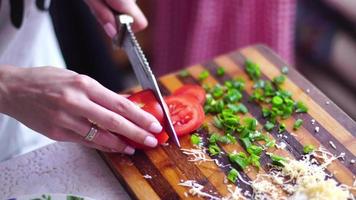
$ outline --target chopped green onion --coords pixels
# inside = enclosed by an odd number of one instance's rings
[[[285,131],[286,129],[286,125],[284,123],[280,123],[278,131],[278,133],[281,133]]]
[[[275,146],[276,142],[274,139],[269,139],[271,138],[266,137],[265,142],[266,140],[265,146],[269,148],[271,148]]]
[[[295,105],[296,109],[295,112],[300,113],[304,113],[308,111],[308,109],[304,103],[300,101],[298,101],[298,103],[297,101]]]
[[[238,171],[234,168],[232,168],[229,172],[227,176],[227,179],[231,181],[233,183],[235,183],[237,181],[238,175]]]
[[[304,154],[307,154],[312,153],[315,149],[316,148],[312,145],[307,145],[303,147],[303,150]]]
[[[213,124],[216,128],[221,129],[223,129],[223,125],[220,119],[216,116],[214,116],[213,119]]]
[[[242,95],[240,91],[236,89],[229,89],[226,94],[224,98],[227,102],[232,103],[234,103],[240,101],[242,99]]]
[[[261,155],[263,149],[262,148],[262,147],[255,145],[251,145],[247,148],[247,152],[251,154],[258,155],[258,156]]]
[[[243,144],[245,148],[247,148],[252,145],[250,138],[246,137],[242,137],[244,138],[240,138],[240,139]]]
[[[267,121],[264,126],[264,127],[267,131],[271,131],[275,126],[275,124],[269,121]]]
[[[272,99],[272,104],[275,106],[279,106],[283,104],[283,99],[282,98],[278,96],[274,96]]]
[[[249,162],[254,166],[258,168],[256,169],[260,169],[261,166],[260,161],[260,157],[259,155],[251,154],[249,158]]]
[[[273,81],[276,85],[280,85],[284,83],[286,78],[284,75],[280,75],[278,76],[274,78],[273,77]]]
[[[225,72],[225,69],[222,67],[218,67],[216,70],[216,74],[219,76],[224,76]]]
[[[202,143],[201,138],[197,133],[195,133],[191,135],[191,143],[194,145],[200,145]]]
[[[209,77],[210,74],[208,70],[205,70],[201,72],[198,77],[199,80],[202,81]]]
[[[261,72],[259,66],[255,63],[251,62],[253,61],[247,60],[246,59],[245,65],[245,69],[247,73],[252,80],[258,80],[260,78],[261,74]]]
[[[277,155],[275,155],[271,153],[265,153],[271,158],[272,162],[272,164],[279,166],[282,166],[283,167],[285,162],[287,161],[285,158]]]
[[[178,75],[183,78],[190,76],[189,75],[189,71],[185,69],[184,69],[180,71]]]
[[[246,125],[246,127],[248,130],[255,131],[258,123],[256,119],[254,118],[246,118],[245,117],[244,122]]]
[[[217,144],[210,144],[208,148],[209,153],[213,156],[218,155],[219,155],[221,151],[219,147],[218,148]]]
[[[224,89],[221,85],[217,84],[212,90],[211,95],[212,93],[212,95],[215,99],[220,97],[224,95]]]
[[[288,74],[289,70],[290,69],[286,66],[284,66],[281,70],[282,73],[284,74]]]
[[[231,109],[234,113],[241,113],[246,114],[248,111],[247,107],[243,104],[241,103],[239,104],[229,104],[228,103],[227,108]]]
[[[303,120],[301,119],[297,119],[294,124],[293,126],[293,130],[297,130],[302,126],[303,122]]]
[[[248,166],[249,162],[248,158],[246,154],[242,152],[237,153],[229,154],[229,158],[231,162],[235,163],[241,167],[243,169],[244,169]]]

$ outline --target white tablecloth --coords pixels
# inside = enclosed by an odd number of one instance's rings
[[[4,162],[0,163],[0,200],[27,194],[56,193],[67,193],[80,195],[90,197],[98,200],[117,199],[129,199],[129,197],[113,174],[95,150],[91,149],[75,144],[58,142],[29,153],[20,156]]]

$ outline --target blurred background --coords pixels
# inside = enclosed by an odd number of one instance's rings
[[[350,0],[297,0],[295,7],[294,19],[292,26],[293,36],[292,55],[284,59],[289,60],[290,64],[296,68],[356,121],[356,5],[356,1]],[[111,42],[86,6],[82,1],[62,0],[52,2],[50,10],[61,49],[68,68],[90,76],[94,78],[113,91],[119,91],[133,86],[137,84],[126,56],[122,51],[113,51]],[[136,35],[149,59],[152,55],[153,42],[151,38],[154,26],[150,26]],[[153,18],[157,7],[157,0],[142,0],[137,2],[149,21]]]

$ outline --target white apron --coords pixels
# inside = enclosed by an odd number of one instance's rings
[[[48,8],[49,1],[45,1],[45,5],[39,5],[43,1],[29,0],[23,0],[23,7],[20,5],[13,5],[11,0],[2,0],[0,8],[0,64],[8,64],[20,67],[53,66],[64,68],[65,66],[54,32],[51,20],[48,12],[43,7]],[[0,113],[0,162],[13,157],[17,155],[25,153],[48,144],[54,142],[48,138],[34,131],[12,118],[6,115]],[[11,17],[11,12],[16,14],[17,17]]]

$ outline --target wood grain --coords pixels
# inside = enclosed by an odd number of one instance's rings
[[[238,151],[245,151],[241,143],[220,146],[223,152],[222,156],[216,157],[223,166],[219,167],[213,162],[194,163],[188,161],[188,157],[173,144],[166,146],[161,146],[155,149],[144,152],[140,151],[131,157],[119,155],[100,153],[129,193],[133,199],[188,199],[185,193],[187,189],[177,184],[182,180],[195,180],[204,186],[206,192],[222,197],[228,193],[224,180],[229,170],[227,153]],[[269,137],[273,138],[279,143],[283,142],[288,146],[284,149],[269,149],[268,151],[291,158],[299,159],[303,152],[303,146],[309,144],[316,146],[323,145],[327,150],[336,155],[345,152],[345,160],[336,160],[327,168],[328,172],[335,174],[334,179],[348,185],[352,185],[356,171],[355,165],[348,162],[356,156],[356,123],[314,86],[294,69],[289,67],[288,78],[282,87],[293,93],[293,99],[302,101],[310,108],[307,114],[295,114],[288,119],[281,121],[289,127],[283,137],[279,137],[277,127],[269,133]],[[242,102],[250,111],[244,117],[253,116],[263,125],[266,120],[262,117],[261,105],[248,100],[252,92],[253,83],[244,72],[244,63],[247,58],[261,65],[262,79],[269,80],[281,73],[281,68],[287,65],[273,51],[262,45],[256,45],[223,55],[217,57],[207,62],[187,68],[190,75],[186,77],[180,77],[175,73],[164,76],[158,80],[163,94],[168,95],[184,84],[217,84],[233,78],[240,77],[246,81],[246,90],[243,94]],[[244,170],[240,169],[240,173],[245,180],[254,180],[259,173],[265,173],[268,169],[269,157],[264,154],[261,157],[262,170],[258,170],[253,167]],[[290,130],[294,122],[298,118],[305,120],[302,126],[298,131]],[[204,70],[208,70],[212,75],[202,82],[198,82],[198,76]],[[189,136],[180,139],[183,148],[193,148]],[[218,132],[211,123],[213,116],[207,115],[205,121],[211,130]],[[245,190],[252,191],[251,187],[239,180],[235,184]],[[216,69],[221,65],[226,71],[225,76],[217,76]],[[200,135],[207,136],[207,131],[199,130]],[[336,146],[336,150],[328,144],[331,140]],[[143,178],[144,174],[152,175],[152,179]],[[314,130],[316,125],[321,129],[317,134]],[[316,120],[316,124],[310,124],[312,119]],[[327,100],[331,104],[326,104]],[[307,89],[311,92],[306,93]]]

